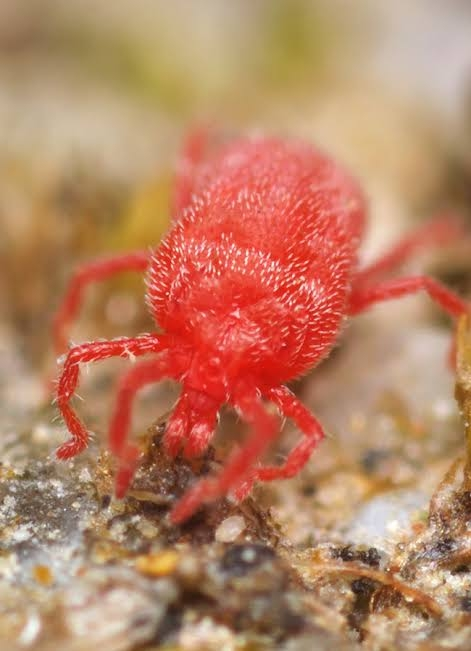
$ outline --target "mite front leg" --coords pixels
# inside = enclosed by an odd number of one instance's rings
[[[61,354],[67,347],[67,328],[76,316],[80,308],[86,287],[93,283],[104,280],[122,272],[131,271],[145,271],[148,265],[149,253],[144,251],[123,254],[85,264],[78,268],[69,282],[68,288],[62,302],[53,319],[53,337],[56,354]]]
[[[181,449],[189,428],[189,413],[188,396],[184,390],[178,400],[167,423],[163,439],[163,444],[166,454],[173,458],[177,456]]]
[[[252,425],[252,430],[247,441],[236,453],[231,456],[226,465],[217,477],[201,480],[183,496],[171,512],[170,517],[173,523],[179,523],[189,518],[203,503],[212,501],[238,487],[250,473],[252,468],[277,436],[279,432],[279,423],[277,418],[267,412],[257,392],[247,392],[234,401],[234,405],[246,421]]]
[[[323,428],[318,421],[287,387],[281,386],[269,391],[265,396],[273,402],[284,416],[293,420],[304,436],[288,455],[284,463],[279,466],[263,466],[255,469],[252,475],[237,488],[235,495],[238,500],[244,499],[252,488],[254,481],[271,481],[279,479],[287,479],[293,477],[305,466],[314,450],[325,436]]]
[[[134,475],[136,464],[139,454],[139,450],[136,445],[128,443],[127,439],[130,428],[132,405],[137,392],[145,386],[159,381],[164,377],[172,375],[172,366],[168,357],[164,352],[163,357],[140,362],[129,369],[121,378],[118,387],[114,412],[110,422],[109,437],[109,448],[118,460],[115,482],[115,494],[117,498],[121,498],[125,495]]]
[[[57,401],[61,414],[70,433],[71,438],[58,448],[56,454],[59,459],[67,459],[76,455],[86,447],[89,439],[89,433],[69,403],[77,387],[79,375],[79,368],[81,363],[93,362],[107,359],[113,357],[121,357],[126,358],[143,355],[147,353],[157,353],[167,347],[167,337],[150,334],[146,334],[133,338],[121,338],[109,341],[90,342],[73,347],[67,354],[57,388]]]

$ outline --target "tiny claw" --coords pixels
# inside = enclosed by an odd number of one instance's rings
[[[257,470],[255,470],[248,475],[244,479],[236,488],[232,490],[232,495],[234,499],[237,503],[241,502],[246,499],[252,490],[255,483],[259,478]]]
[[[117,499],[121,499],[125,496],[134,477],[135,472],[139,455],[139,449],[135,446],[128,445],[119,457],[119,463],[115,478],[115,495]]]
[[[56,450],[55,454],[58,460],[67,460],[77,455],[84,450],[87,444],[86,442],[77,441],[76,439],[69,439]]]
[[[122,466],[116,471],[115,484],[115,488],[114,492],[117,499],[123,499],[125,496],[133,478],[134,477],[135,467],[126,466]]]
[[[202,480],[184,494],[184,495],[173,508],[170,513],[170,519],[173,524],[180,524],[189,519],[199,508],[205,502],[211,499],[214,495],[214,486],[212,480]]]

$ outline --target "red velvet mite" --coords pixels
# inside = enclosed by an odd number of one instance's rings
[[[186,520],[203,504],[229,493],[238,500],[247,495],[254,482],[292,477],[301,470],[324,435],[321,425],[285,385],[310,370],[331,352],[347,319],[380,302],[424,290],[454,318],[467,310],[467,304],[440,283],[424,275],[389,280],[386,276],[424,245],[441,244],[458,236],[457,222],[440,217],[406,238],[374,264],[359,269],[358,252],[365,228],[366,212],[365,198],[357,182],[335,161],[305,142],[253,136],[214,147],[203,129],[190,134],[178,168],[175,183],[173,225],[160,245],[151,252],[137,252],[85,265],[77,271],[54,321],[54,335],[58,353],[66,348],[65,330],[77,312],[85,286],[124,270],[145,272],[147,304],[159,332],[77,345],[67,352],[57,388],[57,403],[71,436],[56,452],[59,459],[74,457],[86,447],[90,435],[70,404],[77,385],[81,364],[117,356],[132,359],[146,355],[145,361],[138,361],[121,377],[109,432],[109,446],[117,462],[116,495],[123,498],[132,480],[140,453],[128,439],[133,397],[144,386],[170,377],[182,385],[181,395],[167,423],[163,444],[168,455],[181,453],[188,458],[203,454],[210,442],[221,406],[228,403],[251,427],[246,443],[231,455],[219,475],[201,480],[184,495],[170,514],[174,524]],[[265,409],[265,402],[273,402],[280,414],[292,419],[304,435],[280,466],[262,466],[261,458],[279,434],[279,419]]]

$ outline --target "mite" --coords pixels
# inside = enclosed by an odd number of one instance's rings
[[[78,311],[85,286],[126,270],[145,273],[147,306],[157,326],[156,332],[106,341],[94,341],[74,346],[66,353],[57,387],[57,403],[71,437],[56,451],[59,459],[72,458],[86,447],[90,436],[70,403],[78,383],[81,364],[116,357],[130,358],[134,363],[120,379],[109,431],[109,447],[116,460],[115,496],[123,497],[132,481],[139,457],[138,447],[128,440],[133,399],[140,388],[168,377],[181,384],[181,393],[166,426],[163,442],[166,453],[173,457],[181,453],[186,459],[203,454],[211,440],[222,404],[230,405],[250,427],[246,442],[230,456],[220,474],[198,481],[178,502],[169,516],[175,524],[188,519],[201,505],[228,494],[240,501],[250,492],[254,482],[290,478],[300,471],[324,435],[321,424],[285,385],[313,368],[332,351],[346,321],[377,303],[424,290],[453,318],[469,310],[466,303],[436,280],[422,275],[392,279],[387,276],[423,246],[442,244],[459,236],[456,222],[446,217],[437,219],[408,236],[372,265],[359,267],[358,252],[366,222],[366,200],[357,182],[336,162],[307,143],[274,138],[250,137],[215,146],[204,129],[190,133],[179,163],[174,186],[173,225],[161,244],[152,251],[134,252],[85,265],[75,273],[54,322],[54,337],[58,353],[66,349],[66,329]],[[303,435],[280,466],[262,465],[262,457],[279,435],[279,418],[265,408],[272,402],[282,416],[292,419]]]

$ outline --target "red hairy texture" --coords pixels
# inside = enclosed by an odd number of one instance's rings
[[[132,358],[146,354],[146,360],[137,362],[119,381],[115,411],[110,421],[109,446],[117,461],[116,495],[123,498],[133,478],[140,453],[128,439],[133,399],[142,387],[168,376],[181,383],[182,392],[167,425],[163,444],[168,455],[190,457],[204,453],[211,440],[220,407],[226,402],[253,428],[242,448],[230,456],[220,475],[199,481],[175,506],[170,516],[174,523],[185,521],[204,503],[230,492],[237,500],[246,497],[254,482],[293,477],[306,463],[324,434],[321,425],[284,384],[314,367],[327,354],[338,339],[344,320],[380,302],[423,290],[454,318],[468,309],[467,304],[440,283],[424,276],[390,279],[386,277],[423,246],[431,246],[457,239],[461,233],[456,221],[445,215],[413,233],[368,267],[358,268],[358,251],[365,225],[366,203],[360,187],[339,164],[306,143],[259,137],[236,140],[216,147],[206,129],[196,130],[189,136],[176,172],[172,227],[162,243],[151,253],[135,252],[85,265],[78,269],[53,323],[57,351],[63,351],[67,327],[76,315],[86,285],[124,271],[146,271],[146,303],[161,333],[76,345],[66,355],[57,390],[58,405],[72,437],[56,451],[59,458],[70,458],[85,448],[90,435],[70,403],[78,383],[81,363],[117,356]],[[264,408],[266,400],[273,402],[282,415],[292,419],[304,435],[280,466],[264,467],[260,460],[278,435],[279,421]]]
[[[358,246],[364,227],[365,206],[363,196],[356,183],[327,157],[307,145],[270,139],[236,141],[223,148],[216,157],[202,164],[195,177],[192,198],[179,221],[152,256],[147,275],[147,303],[156,321],[164,330],[180,336],[190,347],[193,355],[210,356],[224,366],[230,383],[242,375],[250,375],[261,385],[285,382],[308,370],[331,349],[344,317],[349,296],[352,274],[356,266]]]

